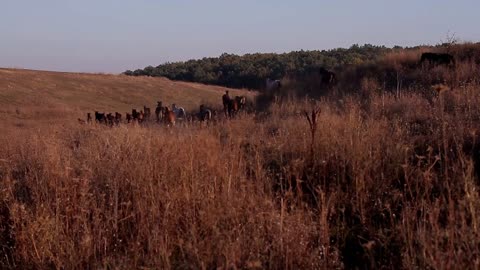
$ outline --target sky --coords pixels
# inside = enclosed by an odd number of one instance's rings
[[[354,44],[394,45],[409,46],[440,43],[452,35],[462,41],[480,41],[480,19],[478,15],[480,1],[476,0],[363,0],[299,0],[295,1],[279,0],[244,0],[240,1],[220,0],[80,0],[0,0],[0,67],[21,68],[59,71],[120,73],[128,69],[144,68],[149,65],[156,66],[165,62],[181,61],[205,57],[218,56],[224,52],[238,54],[261,52],[274,52],[279,53],[297,50],[319,50],[350,46]]]

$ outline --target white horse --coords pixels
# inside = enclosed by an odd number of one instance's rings
[[[172,110],[175,115],[176,118],[179,119],[185,119],[186,117],[186,113],[184,108],[182,107],[178,107],[174,104],[172,104]]]
[[[280,80],[273,80],[269,78],[267,78],[266,81],[266,89],[269,90],[275,90],[281,88],[281,84]]]
[[[211,121],[212,117],[212,112],[211,110],[207,108],[202,104],[201,106],[200,104],[200,110],[198,114],[199,120],[202,122],[207,122]]]

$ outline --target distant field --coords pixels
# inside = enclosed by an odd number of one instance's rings
[[[130,77],[121,75],[70,73],[8,69],[0,69],[0,117],[17,125],[25,125],[31,121],[48,121],[54,119],[62,120],[75,119],[79,117],[85,118],[85,112],[94,110],[126,113],[133,108],[140,108],[144,105],[154,108],[157,101],[162,101],[166,104],[175,103],[189,110],[197,109],[200,104],[220,104],[221,96],[227,88],[184,82],[176,82],[163,78],[139,77]],[[252,96],[253,92],[242,90],[229,90],[235,95],[245,95]]]

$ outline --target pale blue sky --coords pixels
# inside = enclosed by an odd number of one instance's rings
[[[97,72],[120,72],[165,62],[219,55],[224,52],[239,54],[258,52],[285,52],[293,50],[328,49],[366,43],[391,46],[396,45],[408,46],[424,44],[437,44],[446,38],[448,32],[455,33],[459,39],[467,41],[480,41],[480,0],[395,0],[331,0],[327,1],[245,0],[240,1],[216,0],[167,0],[0,0],[0,67],[10,67],[66,71]]]

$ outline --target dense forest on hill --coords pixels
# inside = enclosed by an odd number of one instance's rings
[[[315,88],[321,89],[310,76],[321,67],[334,71],[340,84],[335,88],[344,91],[356,91],[359,85],[367,84],[370,88],[372,82],[383,85],[383,90],[388,90],[400,88],[414,88],[423,87],[436,83],[444,83],[451,80],[446,77],[457,76],[456,81],[473,79],[480,60],[480,43],[468,43],[456,44],[452,42],[431,46],[404,47],[396,46],[392,48],[367,44],[362,46],[354,45],[347,49],[342,48],[318,51],[296,51],[282,54],[266,53],[247,54],[242,56],[224,53],[220,57],[216,57],[162,64],[156,67],[151,66],[133,71],[126,71],[125,75],[138,76],[164,77],[174,80],[193,82],[237,88],[244,88],[260,90],[264,88],[266,78],[283,79],[292,88],[302,88],[302,91]],[[432,70],[424,69],[419,64],[421,53],[430,51],[448,53],[453,55],[456,60],[456,73],[447,70],[438,76]],[[295,80],[295,85],[290,84]]]
[[[335,69],[341,66],[354,65],[371,62],[391,51],[403,49],[402,47],[388,48],[384,46],[378,46],[367,44],[362,46],[354,45],[347,49],[339,48],[330,50],[300,51],[279,54],[271,53],[264,53],[246,54],[242,56],[225,53],[218,57],[212,57],[195,60],[191,60],[184,62],[178,62],[161,64],[156,67],[151,66],[133,71],[128,70],[124,74],[135,76],[143,76],[166,77],[173,80],[177,80],[218,85],[237,88],[247,88],[258,89],[264,86],[265,78],[281,78],[288,74],[302,74],[316,67],[325,67],[329,69]]]

